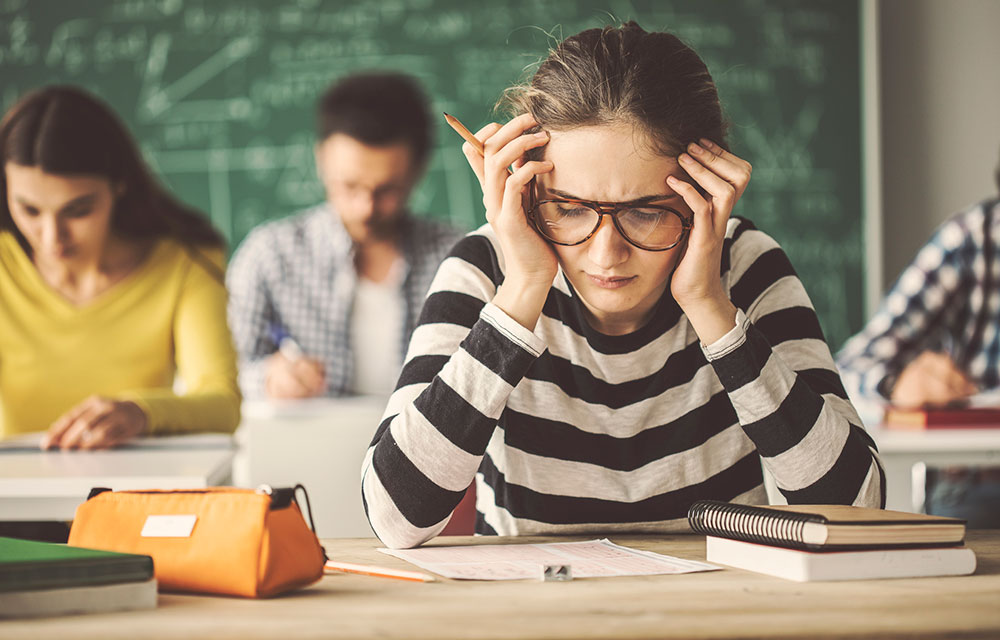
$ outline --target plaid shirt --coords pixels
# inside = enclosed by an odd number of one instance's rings
[[[274,328],[279,327],[291,335],[307,354],[324,364],[327,385],[326,396],[350,395],[354,364],[350,332],[350,317],[358,279],[354,263],[355,253],[352,239],[328,204],[323,204],[299,214],[259,226],[248,235],[234,255],[227,274],[227,285],[230,296],[228,311],[229,322],[240,359],[240,387],[247,398],[263,398],[267,358],[278,349],[272,337]],[[401,250],[405,266],[400,292],[405,308],[402,333],[394,338],[399,346],[401,361],[427,291],[439,264],[462,234],[435,223],[410,216],[405,219]]]
[[[854,400],[881,401],[889,398],[896,380],[906,365],[922,352],[930,350],[947,352],[980,388],[987,389],[1000,385],[1000,263],[996,253],[1000,238],[1000,201],[994,200],[981,203],[944,223],[903,272],[863,331],[846,342],[837,359],[845,385]]]

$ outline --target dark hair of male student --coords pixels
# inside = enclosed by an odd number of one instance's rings
[[[322,141],[337,133],[345,134],[367,145],[378,147],[404,142],[410,146],[415,167],[423,168],[429,154],[432,136],[432,125],[427,98],[414,79],[404,74],[375,72],[347,76],[327,90],[318,103],[317,116],[317,138]]]
[[[102,177],[122,188],[122,195],[116,200],[111,219],[112,228],[124,237],[137,239],[170,236],[189,245],[223,247],[225,240],[203,215],[174,198],[155,178],[127,129],[110,107],[88,92],[74,86],[48,86],[26,94],[11,107],[0,122],[0,161],[27,167],[37,167],[46,173],[58,175],[93,175]],[[27,251],[27,244],[14,225],[8,206],[5,173],[0,169],[0,229],[10,229]]]

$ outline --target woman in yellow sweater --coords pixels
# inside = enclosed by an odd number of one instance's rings
[[[0,120],[0,154],[3,160],[0,211],[0,437],[45,430],[43,448],[106,448],[140,435],[187,431],[233,431],[238,424],[240,402],[234,349],[225,318],[226,296],[223,281],[223,239],[202,216],[180,204],[157,183],[127,131],[110,109],[83,91],[70,87],[48,87],[25,96]],[[180,379],[184,391],[174,393],[175,375]]]

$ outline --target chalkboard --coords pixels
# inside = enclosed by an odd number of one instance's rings
[[[313,166],[313,105],[320,92],[337,77],[361,69],[400,69],[416,75],[432,98],[434,112],[449,111],[474,129],[494,118],[491,109],[504,87],[526,77],[556,39],[593,27],[635,18],[646,30],[672,30],[702,54],[716,80],[730,121],[733,150],[754,164],[753,182],[737,209],[784,245],[812,297],[831,344],[838,345],[862,323],[863,281],[862,266],[860,0],[755,0],[719,2],[696,0],[496,0],[382,0],[363,2],[304,0],[0,0],[0,101],[5,108],[27,89],[46,83],[78,83],[99,94],[121,113],[165,182],[184,200],[208,213],[235,246],[254,225],[317,203],[324,197]],[[445,126],[438,126],[434,156],[413,201],[414,209],[469,230],[484,221],[481,193],[460,151],[460,140]]]

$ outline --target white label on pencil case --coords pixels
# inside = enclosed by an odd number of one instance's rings
[[[189,515],[151,515],[147,517],[141,533],[141,537],[189,537],[195,524],[197,516],[193,514]]]

